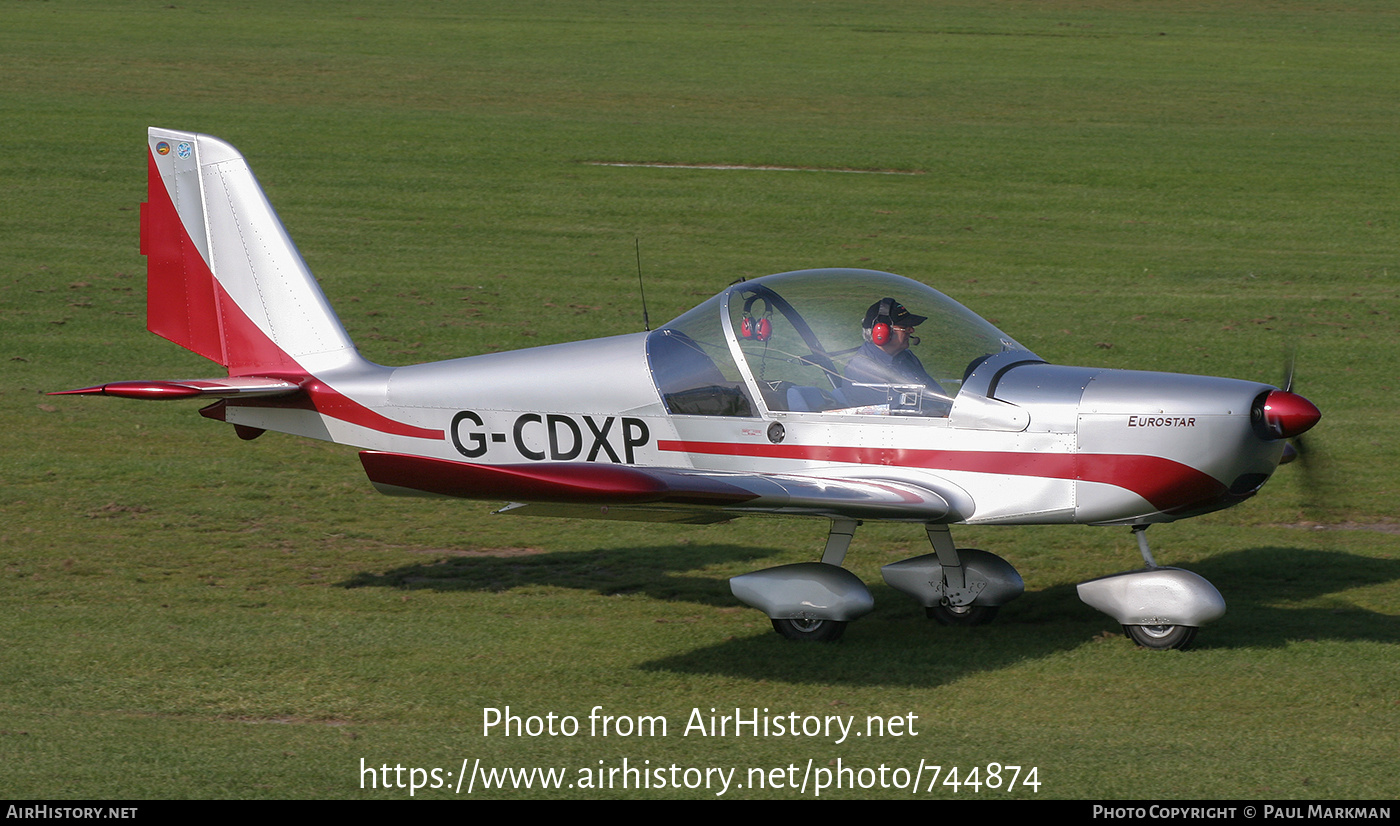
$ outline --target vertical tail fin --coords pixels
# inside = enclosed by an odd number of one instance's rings
[[[148,330],[226,367],[231,376],[294,372],[314,373],[360,361],[358,354],[242,156],[231,145],[207,135],[154,128],[149,129],[148,199],[141,211],[141,252],[148,257]]]

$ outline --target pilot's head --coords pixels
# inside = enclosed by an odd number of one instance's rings
[[[874,343],[887,353],[893,355],[907,349],[911,344],[919,342],[912,335],[915,327],[925,321],[927,317],[913,314],[893,298],[886,297],[872,304],[866,312],[863,323],[863,333],[865,340]]]

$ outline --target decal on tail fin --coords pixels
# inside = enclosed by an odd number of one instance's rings
[[[231,145],[207,135],[155,128],[148,131],[148,199],[141,212],[141,252],[148,257],[148,330],[226,367],[232,376],[278,373],[312,373],[360,361],[357,353],[243,157]]]

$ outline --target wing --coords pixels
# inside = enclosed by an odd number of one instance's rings
[[[530,515],[696,523],[723,521],[746,514],[783,514],[928,522],[959,520],[970,506],[965,494],[901,480],[870,478],[855,479],[785,474],[761,474],[585,463],[486,465],[366,450],[359,455],[370,480],[381,492],[392,495],[430,495],[514,502],[500,512]]]

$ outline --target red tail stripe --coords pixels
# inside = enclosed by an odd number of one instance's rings
[[[184,226],[158,169],[153,154],[148,154],[148,200],[141,212],[141,251],[148,257],[147,326],[148,330],[224,366],[228,364],[212,272]]]
[[[148,202],[142,210],[142,250],[148,257],[148,330],[228,368],[230,376],[281,376],[299,382],[309,374],[252,321],[218,282],[185,227],[158,170],[153,155],[148,155]],[[236,403],[243,406],[301,406],[346,422],[393,435],[442,440],[445,433],[392,420],[347,397],[322,382],[307,382],[305,402],[248,401]]]

